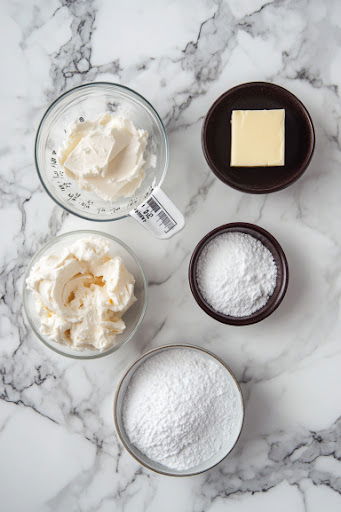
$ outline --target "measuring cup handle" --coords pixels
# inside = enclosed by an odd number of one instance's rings
[[[165,193],[158,187],[157,187],[146,202],[140,205],[135,209],[130,212],[130,215],[158,238],[165,239],[172,237],[184,227],[185,221],[183,215]]]

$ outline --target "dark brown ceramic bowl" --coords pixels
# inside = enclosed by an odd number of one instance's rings
[[[283,249],[274,237],[269,232],[258,226],[253,224],[237,222],[223,225],[214,229],[201,239],[195,248],[190,261],[189,270],[189,282],[192,293],[197,303],[208,315],[222,323],[239,326],[248,325],[259,322],[269,316],[279,305],[282,301],[287,290],[289,274],[288,265]],[[268,301],[263,307],[249,316],[239,317],[229,316],[218,312],[211,307],[204,299],[200,291],[197,281],[197,265],[199,257],[205,245],[218,235],[220,235],[227,232],[239,232],[248,234],[261,241],[265,247],[269,249],[272,254],[277,267],[277,276],[275,289]]]
[[[244,192],[261,194],[277,191],[285,188],[295,181],[302,175],[309,164],[313,154],[315,143],[315,136],[313,124],[310,115],[300,100],[289,91],[277,85],[265,82],[251,82],[236,86],[223,94],[216,100],[208,112],[203,125],[202,134],[202,148],[208,164],[216,176],[227,185]],[[280,109],[285,108],[285,165],[280,167],[275,166],[263,167],[230,167],[231,145],[231,115],[233,110]]]

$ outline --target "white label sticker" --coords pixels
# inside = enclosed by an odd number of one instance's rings
[[[164,239],[169,238],[182,229],[184,225],[184,218],[181,213],[164,192],[160,189],[156,188],[148,200],[137,208],[130,212],[130,215],[139,222],[147,229],[151,231],[156,237]]]

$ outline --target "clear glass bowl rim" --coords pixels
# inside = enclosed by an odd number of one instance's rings
[[[23,301],[25,316],[31,328],[40,341],[51,350],[63,356],[73,359],[95,359],[109,355],[113,353],[132,339],[142,322],[146,312],[148,300],[148,289],[146,277],[143,269],[134,251],[127,245],[119,239],[112,235],[94,230],[74,230],[54,237],[51,239],[38,250],[31,259],[28,265],[24,276],[23,289]],[[51,345],[36,328],[28,311],[27,301],[29,300],[29,292],[26,287],[26,280],[31,270],[34,263],[45,254],[45,252],[59,241],[75,234],[92,235],[108,238],[124,248],[132,258],[139,269],[142,277],[144,293],[144,301],[139,318],[135,327],[127,338],[121,343],[113,346],[106,351],[102,352],[96,352],[90,355],[82,355],[82,352],[69,354]]]
[[[165,162],[160,179],[157,184],[157,186],[161,186],[165,178],[169,165],[169,143],[165,127],[160,116],[151,103],[138,92],[124,85],[113,82],[97,81],[82,84],[69,89],[56,98],[48,107],[45,111],[38,126],[35,138],[34,149],[34,157],[35,165],[39,179],[44,189],[51,199],[62,208],[69,213],[83,219],[98,222],[110,222],[122,219],[128,217],[128,214],[117,217],[105,219],[95,219],[74,211],[70,209],[59,200],[48,188],[41,173],[38,162],[38,143],[47,118],[51,111],[66,97],[82,89],[89,88],[95,88],[105,86],[112,87],[117,90],[121,90],[129,95],[136,96],[146,107],[155,118],[158,125],[159,125],[165,148]],[[144,202],[147,202],[152,193],[152,190],[148,197],[145,198]]]

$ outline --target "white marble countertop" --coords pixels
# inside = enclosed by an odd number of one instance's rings
[[[204,0],[127,2],[106,0],[6,0],[1,2],[1,171],[1,238],[0,507],[3,512],[79,511],[214,512],[228,511],[335,512],[341,509],[340,331],[341,105],[341,4],[335,1]],[[131,219],[101,225],[68,215],[47,196],[37,179],[33,158],[34,137],[38,122],[50,101],[72,86],[97,80],[120,82],[137,90],[153,103],[166,124],[170,139],[171,163],[164,187],[187,217],[185,229],[167,242],[154,239]],[[156,475],[140,467],[120,445],[115,434],[112,419],[112,396],[120,374],[136,357],[152,347],[174,342],[198,344],[215,352],[230,365],[242,385],[246,406],[245,430],[232,454],[213,470],[196,477],[178,479]],[[84,228],[102,229],[121,238],[136,251],[148,275],[150,301],[145,321],[132,342],[110,357],[80,363],[57,355],[41,345],[23,321],[21,279],[31,255],[55,234]],[[309,169],[299,181],[279,193],[257,196],[245,195],[216,180],[204,160],[200,143],[202,119],[212,102],[232,85],[251,80],[271,81],[287,87],[305,103],[315,123],[317,141],[315,154]],[[273,315],[257,325],[240,328],[222,325],[205,315],[193,301],[186,278],[190,255],[197,241],[210,229],[230,221],[255,222],[274,234],[285,249],[290,267],[290,285],[283,303]]]

